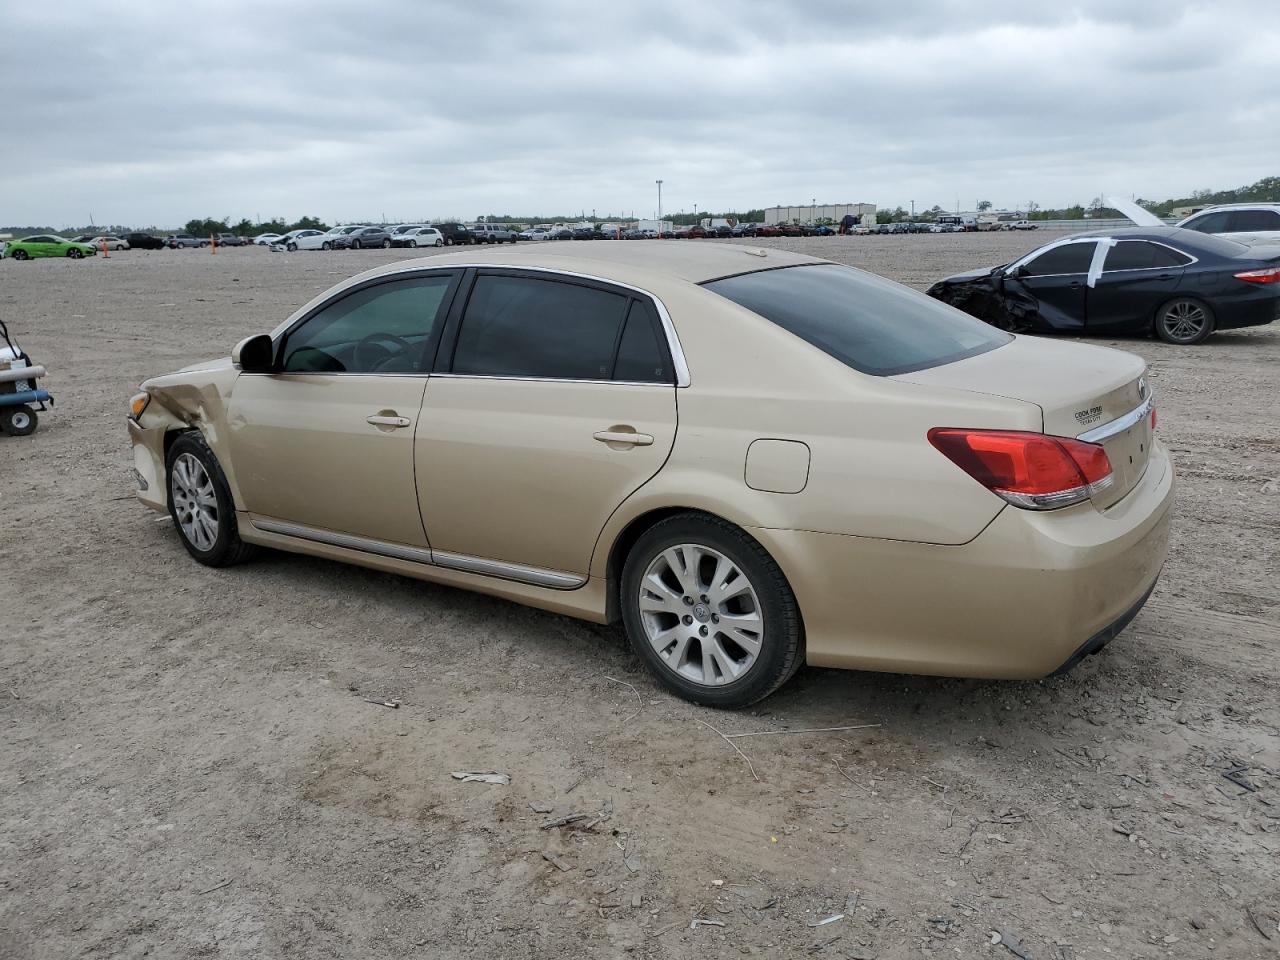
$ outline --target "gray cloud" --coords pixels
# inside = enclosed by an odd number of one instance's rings
[[[978,196],[1005,205],[1085,201],[1103,191],[1158,197],[1242,183],[1275,173],[1280,108],[1264,80],[1273,72],[1280,28],[1267,4],[1170,2],[1028,4],[1024,2],[855,4],[824,2],[471,3],[467,4],[309,2],[57,5],[0,0],[0,59],[5,65],[4,137],[9,161],[0,184],[0,222],[83,223],[87,219],[173,225],[193,216],[319,215],[332,220],[588,210],[653,213],[655,178],[663,178],[666,209],[743,209],[766,204],[866,200],[883,205],[970,205]]]

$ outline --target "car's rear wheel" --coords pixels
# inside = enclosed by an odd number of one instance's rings
[[[18,249],[11,254],[12,259],[23,261],[30,259],[26,250]]]
[[[629,552],[623,569],[621,605],[628,637],[637,655],[648,664],[661,684],[687,700],[714,707],[743,707],[766,697],[786,682],[803,663],[804,637],[798,605],[784,575],[764,548],[740,529],[712,515],[686,513],[659,522],[643,534]]]
[[[433,246],[437,247],[441,247],[443,244],[445,242],[440,239],[436,239],[433,245]]]
[[[36,430],[38,419],[35,410],[24,404],[0,408],[0,431],[15,436],[27,436]]]
[[[255,546],[244,543],[239,536],[234,506],[224,475],[216,458],[200,433],[191,431],[182,434],[173,443],[167,456],[169,511],[186,549],[201,564],[216,567],[230,566],[248,559],[257,551]]]
[[[1202,342],[1213,332],[1215,323],[1213,313],[1206,303],[1192,298],[1180,297],[1167,302],[1156,312],[1155,331],[1158,337],[1168,343],[1179,345],[1192,345]]]
[[[70,248],[67,253],[67,257],[74,259],[80,259],[84,256],[83,251],[77,248]]]

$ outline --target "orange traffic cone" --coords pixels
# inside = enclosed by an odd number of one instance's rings
[[[108,245],[105,239],[103,239],[101,244],[103,257],[105,258],[109,258],[109,250]]]

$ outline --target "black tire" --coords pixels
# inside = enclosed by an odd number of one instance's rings
[[[444,238],[444,245],[449,246],[447,245],[452,245],[453,242],[451,238]]]
[[[361,243],[358,239],[352,241],[351,245],[351,249],[358,250],[362,247]]]
[[[434,242],[433,246],[437,247],[441,247],[445,241],[443,241],[439,239],[438,239]]]
[[[322,242],[322,250],[327,251],[332,251],[332,243],[328,241]]]
[[[0,408],[0,431],[13,436],[26,436],[35,432],[38,424],[38,418],[35,410],[24,404]]]
[[[74,259],[80,259],[84,256],[83,252],[77,248],[70,248],[67,253],[67,257]]]
[[[201,564],[212,567],[225,567],[244,562],[257,553],[258,549],[255,545],[245,543],[240,539],[234,506],[224,474],[214,454],[198,431],[189,431],[180,435],[172,444],[166,458],[166,492],[171,516],[180,539],[190,555]],[[217,518],[217,535],[211,547],[202,549],[188,539],[178,515],[175,503],[173,470],[175,464],[185,453],[199,461],[212,484],[216,502]]]
[[[640,536],[629,552],[622,571],[620,604],[628,638],[637,656],[646,663],[662,685],[684,699],[707,706],[721,708],[741,708],[765,698],[786,683],[803,664],[805,647],[803,626],[798,605],[785,576],[766,550],[738,527],[710,514],[682,513],[661,521]],[[681,544],[692,544],[711,548],[724,556],[744,574],[755,591],[763,621],[763,640],[755,661],[740,679],[713,685],[700,684],[674,671],[649,642],[639,608],[640,584],[650,566],[666,549]]]
[[[207,248],[210,244],[206,241],[201,241],[198,246],[202,249]]]
[[[20,261],[25,261],[29,259],[29,255],[26,250],[20,249],[16,250],[10,255],[12,259]]]
[[[289,242],[286,246],[286,250],[289,252],[296,252],[298,248],[295,242]]]
[[[390,239],[384,239],[381,244],[382,249],[387,249],[391,247],[391,243]]]
[[[1215,319],[1211,308],[1201,300],[1189,297],[1176,297],[1162,304],[1155,314],[1154,327],[1156,335],[1166,343],[1184,346],[1194,345],[1202,342],[1214,332]]]
[[[417,248],[418,246],[416,239],[410,239],[407,245],[411,248]]]

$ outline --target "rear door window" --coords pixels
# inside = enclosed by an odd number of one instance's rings
[[[1280,213],[1268,210],[1241,210],[1232,212],[1228,215],[1226,232],[1232,233],[1241,232],[1272,231],[1280,231]]]
[[[1192,219],[1183,224],[1183,228],[1205,233],[1219,233],[1228,231],[1228,212],[1220,211],[1202,215]]]
[[[629,309],[622,336],[620,340],[613,378],[620,381],[641,382],[674,383],[674,376],[668,348],[660,331],[660,326],[650,304],[634,299]]]
[[[888,376],[937,366],[993,350],[1012,341],[1012,336],[902,285],[835,263],[767,270],[706,282],[703,286],[773,322],[854,369],[873,375]]]
[[[1104,272],[1179,267],[1184,266],[1191,262],[1190,258],[1166,246],[1145,241],[1126,240],[1119,242],[1108,250],[1104,266]]]
[[[601,380],[611,379],[617,341],[629,300],[624,295],[568,282],[510,275],[480,274],[476,279],[464,313],[453,356],[452,373],[479,376]]]

